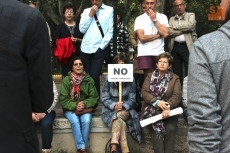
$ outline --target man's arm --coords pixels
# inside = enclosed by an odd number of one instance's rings
[[[42,15],[37,11],[35,11],[35,12],[31,14],[30,19],[28,22],[28,27],[26,37],[26,45],[25,43],[26,49],[24,55],[27,63],[28,79],[29,89],[32,107],[33,112],[46,112],[47,110],[51,105],[53,101],[54,96],[53,95],[53,86],[51,68],[51,54],[49,42],[49,38],[47,26],[45,21]]]
[[[144,30],[140,29],[136,31],[137,33],[138,38],[141,42],[142,43],[150,42],[157,39],[161,37],[160,34],[145,35],[144,32]]]
[[[190,32],[195,31],[196,25],[195,14],[193,13],[187,13],[188,15],[188,21],[187,21],[183,24],[184,23],[180,24],[179,24],[175,26],[173,26],[174,31],[175,30],[178,30],[184,32]]]
[[[173,22],[175,17],[171,17],[169,20],[169,36],[170,38],[174,38],[182,34],[183,34],[183,32],[179,30],[175,30],[173,27]]]
[[[149,10],[148,13],[148,15],[150,18],[154,23],[158,31],[158,35],[159,34],[165,38],[168,36],[169,32],[169,30],[167,26],[168,26],[168,20],[166,16],[162,16],[160,17],[164,19],[161,20],[165,22],[162,24],[158,21],[156,17],[157,13],[155,11],[151,10]]]
[[[156,20],[155,24],[159,34],[165,38],[169,35],[169,28],[164,25],[162,25],[157,21]]]
[[[189,126],[188,133],[188,140],[190,153],[207,153],[209,152],[218,153],[221,142],[221,135],[222,127],[220,123],[221,119],[220,113],[221,109],[217,101],[218,95],[212,74],[211,70],[210,65],[207,58],[206,52],[209,52],[202,48],[206,45],[201,44],[199,40],[194,43],[191,49],[189,62],[188,83],[188,113],[189,111],[188,122]]]
[[[113,34],[113,10],[111,10],[110,15],[108,19],[107,25],[108,23],[108,28],[107,32],[104,33],[104,36],[101,43],[100,48],[104,50],[107,46],[112,38]]]
[[[79,24],[79,29],[81,33],[85,34],[91,24],[91,23],[93,19],[93,15],[92,17],[88,15],[90,14],[88,13],[87,9],[85,9],[83,13],[82,12],[82,16]]]

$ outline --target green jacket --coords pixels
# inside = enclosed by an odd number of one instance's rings
[[[99,97],[96,90],[95,86],[94,81],[90,76],[88,73],[83,80],[80,86],[80,100],[84,102],[85,106],[85,108],[94,107],[97,103]],[[61,87],[60,92],[59,100],[61,105],[63,109],[68,110],[75,110],[77,102],[72,100],[70,96],[71,88],[72,90],[72,85],[70,82],[70,74],[63,79]]]

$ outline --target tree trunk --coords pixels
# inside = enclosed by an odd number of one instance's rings
[[[48,15],[55,23],[56,24],[58,24],[62,22],[62,21],[61,17],[56,14],[51,6],[47,0],[40,0],[41,3],[40,3]]]

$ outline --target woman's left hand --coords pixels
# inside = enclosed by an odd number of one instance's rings
[[[72,42],[76,43],[78,40],[78,38],[72,37],[71,36]]]
[[[162,113],[162,118],[164,119],[168,118],[170,114],[170,110],[163,110]]]
[[[157,107],[159,107],[163,110],[170,110],[170,106],[169,103],[161,100],[162,101],[159,101],[157,105],[159,106]]]
[[[78,111],[83,111],[84,109],[84,103],[85,102],[81,101],[79,103],[78,101],[77,108]]]

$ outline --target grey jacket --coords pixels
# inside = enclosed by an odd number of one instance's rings
[[[194,44],[191,49],[189,62],[188,83],[188,113],[189,111],[188,122],[189,126],[188,133],[188,140],[190,153],[230,153],[230,144],[229,146],[230,138],[230,110],[229,112],[230,104],[230,80],[229,76],[230,72],[230,21],[229,21],[216,31],[209,34],[205,35],[198,39]]]
[[[139,116],[139,114],[135,111],[136,95],[135,84],[135,80],[134,82],[128,82],[122,83],[122,95],[123,107],[128,111],[129,111],[131,117],[130,119],[126,121],[127,125],[127,127],[133,138],[137,140],[139,142],[141,142],[141,127],[139,122],[140,121]],[[115,105],[119,98],[118,93],[118,87],[116,83],[112,82],[108,82],[108,78],[109,77],[105,76],[103,89],[102,90],[102,101],[103,105],[102,112],[102,120],[106,123],[109,128],[111,128],[113,119],[116,119],[116,112],[114,108]]]
[[[176,15],[170,18],[169,23],[169,42],[169,51],[171,52],[173,48],[174,44],[174,41],[175,37],[180,36],[178,35],[184,34],[184,35],[186,42],[187,46],[190,52],[190,48],[195,40],[197,39],[196,29],[196,25],[195,14],[190,12],[185,12],[184,17],[184,19],[181,19],[179,25],[177,18],[176,20]]]

